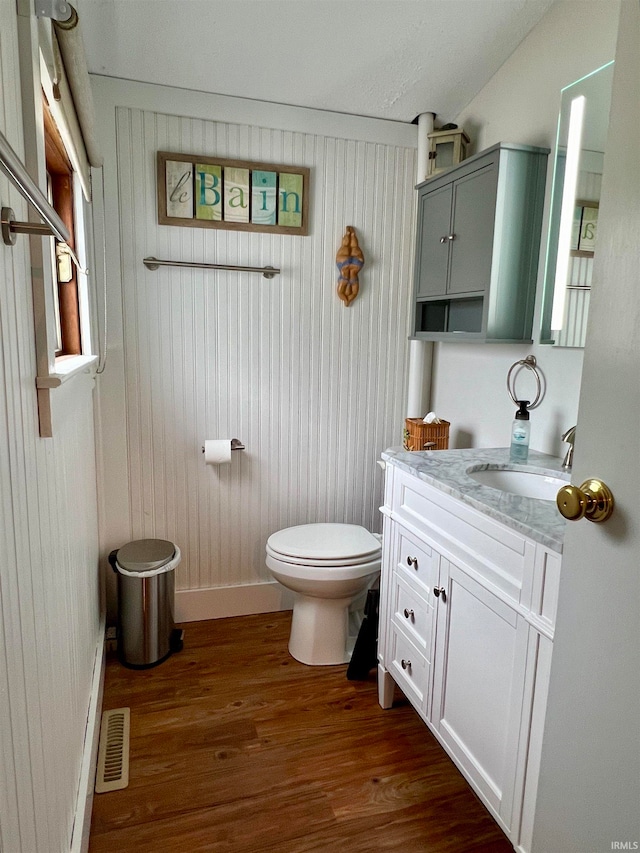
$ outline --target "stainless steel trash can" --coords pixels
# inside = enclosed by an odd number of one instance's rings
[[[144,669],[155,666],[162,662],[172,653],[182,648],[182,632],[174,626],[174,570],[181,560],[180,549],[170,541],[156,539],[133,540],[110,554],[109,560],[118,577],[118,611],[117,644],[119,660],[127,667]]]

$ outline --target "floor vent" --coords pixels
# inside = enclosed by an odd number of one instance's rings
[[[96,793],[102,793],[127,788],[129,780],[129,750],[130,708],[121,708],[103,712],[101,726],[95,788]]]

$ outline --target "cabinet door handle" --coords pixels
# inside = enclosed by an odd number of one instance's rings
[[[418,565],[418,561],[417,557],[415,557],[407,556],[407,565],[409,566],[413,566],[417,571]]]
[[[404,671],[411,668],[411,661],[409,660],[402,659],[401,661],[401,665]]]
[[[446,590],[444,587],[435,587],[433,591],[435,596],[438,597],[442,596],[442,600],[445,604],[447,599]]]
[[[440,239],[440,243],[443,244],[455,240],[456,236],[455,234],[451,234],[443,236]]]
[[[448,236],[442,236],[440,239],[440,243],[443,244],[447,242],[448,242]]]
[[[413,609],[409,609],[405,608],[404,610],[404,614],[405,618],[410,619],[411,619],[412,622],[414,618],[414,613]]]
[[[453,234],[448,235],[448,241],[454,241],[456,237],[455,233]]]

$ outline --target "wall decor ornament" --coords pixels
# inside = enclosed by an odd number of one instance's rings
[[[158,224],[301,235],[308,235],[309,168],[260,163],[157,151],[157,197]]]
[[[337,289],[338,295],[347,308],[359,293],[359,273],[364,264],[364,256],[359,246],[354,226],[347,226],[342,242],[336,256],[336,264],[340,274]]]
[[[577,200],[575,209],[571,242],[571,256],[578,257],[593,257],[597,231],[599,203],[592,201],[581,201]]]

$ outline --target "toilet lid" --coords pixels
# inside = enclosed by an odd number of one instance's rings
[[[381,548],[380,541],[362,526],[337,523],[317,523],[288,528],[272,534],[266,543],[270,550],[294,559],[306,559],[316,561],[349,561],[378,554]]]

